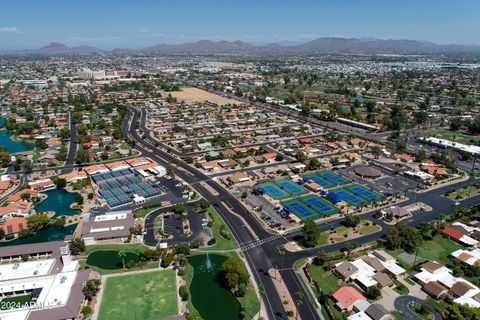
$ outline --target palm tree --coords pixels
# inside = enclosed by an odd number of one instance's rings
[[[124,270],[125,268],[125,262],[126,252],[123,250],[122,250],[118,252],[118,257],[122,260],[122,264]]]

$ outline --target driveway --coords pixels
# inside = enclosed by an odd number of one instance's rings
[[[395,300],[395,307],[403,317],[407,320],[420,320],[422,319],[408,308],[408,304],[412,302],[415,302],[423,305],[427,305],[425,301],[414,297],[412,296],[401,296]],[[435,320],[443,320],[444,318],[440,313],[432,308],[432,312]]]

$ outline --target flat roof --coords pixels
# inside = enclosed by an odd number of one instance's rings
[[[0,281],[7,281],[15,279],[34,277],[48,275],[53,267],[56,261],[55,259],[44,259],[46,260],[31,261],[16,263],[0,264]]]

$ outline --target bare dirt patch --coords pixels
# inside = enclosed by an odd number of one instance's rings
[[[243,102],[226,97],[223,97],[198,88],[183,88],[182,91],[169,92],[172,96],[176,98],[180,101],[185,101],[186,103],[197,102],[202,102],[206,101],[220,105],[230,104],[245,105]]]

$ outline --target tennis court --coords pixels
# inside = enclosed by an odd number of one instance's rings
[[[318,212],[323,216],[328,216],[336,213],[340,211],[339,209],[327,201],[314,195],[309,195],[303,197],[299,199],[313,209]]]
[[[272,198],[278,200],[286,198],[290,196],[287,192],[281,189],[276,185],[270,182],[264,182],[266,183],[262,183],[257,186],[260,191],[268,195]]]
[[[346,190],[351,192],[369,201],[378,201],[382,199],[383,197],[382,195],[367,188],[360,185],[353,185],[345,187]]]
[[[330,188],[336,186],[336,184],[321,177],[315,174],[311,174],[309,175],[303,176],[303,179],[306,180],[310,180],[323,187],[324,188]]]
[[[294,196],[308,193],[308,191],[304,188],[290,180],[284,180],[274,181],[276,182],[274,183],[282,189],[286,190],[289,194],[294,195]]]
[[[334,183],[338,185],[341,185],[346,184],[350,182],[351,181],[341,176],[330,171],[325,171],[318,174],[321,177]]]
[[[104,173],[96,174],[92,176],[92,178],[99,188],[99,193],[107,202],[111,208],[131,203],[132,201],[133,194],[147,198],[157,196],[161,194],[159,188],[135,175],[130,169],[125,169]]]
[[[351,205],[355,206],[359,206],[365,204],[365,200],[353,194],[342,188],[338,188],[338,189],[333,190],[328,193],[326,197],[334,203],[336,203],[342,201],[344,201]]]
[[[298,217],[303,220],[313,220],[319,218],[320,216],[316,211],[310,208],[304,203],[297,199],[291,199],[293,200],[289,200],[282,202],[283,209],[287,211],[287,212],[295,214]]]

